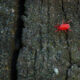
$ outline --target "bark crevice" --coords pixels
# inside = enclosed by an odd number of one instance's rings
[[[77,12],[78,14],[79,6],[79,0],[77,2],[76,14]]]
[[[41,51],[43,47],[42,44],[42,26],[40,26],[39,30],[40,40],[39,38],[40,47],[40,51]],[[42,5],[39,7],[39,13],[42,14],[41,10],[42,11],[43,0],[41,0],[40,4]],[[41,23],[43,23],[42,20],[42,16],[40,14]]]
[[[69,53],[69,66],[67,67],[65,80],[68,80],[68,72],[72,65],[72,61],[71,52],[69,41],[68,38],[69,40],[68,36],[68,32],[65,32],[65,37],[67,45],[68,55]],[[62,10],[65,21],[67,18],[67,16],[65,11],[64,4],[63,0],[62,1]]]
[[[63,0],[62,1],[62,10],[64,18],[66,19],[66,13],[64,8],[64,4]]]
[[[47,0],[47,36],[49,37],[49,31],[50,19],[50,4],[49,0]],[[49,59],[49,47],[47,46],[47,55],[47,59]],[[50,43],[49,42],[49,38],[46,39],[48,39],[47,41],[47,45]]]
[[[34,59],[34,80],[38,80],[36,79],[36,75],[37,71],[36,68],[37,56],[37,50],[35,50]]]
[[[72,63],[71,51],[70,46],[68,39],[68,33],[65,33],[66,36],[67,48],[69,55],[69,66],[67,67],[65,80],[68,80],[68,72],[69,70],[73,64]]]
[[[12,56],[11,70],[11,80],[17,80],[18,74],[17,76],[18,72],[17,67],[17,62],[20,50],[21,49],[23,45],[22,44],[22,31],[24,27],[24,23],[22,19],[22,15],[24,15],[25,7],[24,6],[25,0],[18,0],[18,13],[17,26],[16,25],[17,28],[15,36],[15,48],[14,52]]]

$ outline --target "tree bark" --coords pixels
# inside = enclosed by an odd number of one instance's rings
[[[15,0],[10,0],[6,1],[4,0],[0,0],[0,80],[79,80],[80,78],[80,13],[80,0]],[[73,31],[64,32],[62,31],[58,32],[55,32],[56,28],[54,26],[57,24],[62,24],[63,19],[66,23],[69,20],[71,20],[70,25],[71,27],[69,28]]]
[[[16,7],[17,3],[17,0],[15,3],[15,0],[0,0],[0,80],[11,80],[11,70],[12,56],[14,52],[15,46],[15,35],[17,27],[16,28],[17,24],[17,17],[18,19],[17,10],[17,5]]]
[[[17,67],[18,69],[18,80],[79,80],[80,73],[79,69],[80,63],[80,54],[79,56],[80,50],[80,40],[79,36],[80,32],[80,13],[79,15],[80,9],[80,1],[78,0],[41,0],[26,0],[25,5],[25,15],[23,15],[23,19],[25,27],[23,30],[22,42],[24,46],[23,47],[20,51]],[[54,26],[59,23],[61,25],[63,18],[65,22],[69,20],[72,20],[71,24],[70,22],[72,32],[68,31],[67,33],[63,32],[55,32],[56,28],[55,30]]]

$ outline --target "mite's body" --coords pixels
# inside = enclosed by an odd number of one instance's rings
[[[54,32],[61,31],[65,31],[65,32],[69,30],[70,31],[71,31],[70,28],[69,22],[71,21],[65,22],[63,20],[62,24],[58,24],[54,27],[58,29]]]

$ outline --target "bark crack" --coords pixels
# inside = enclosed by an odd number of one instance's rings
[[[79,21],[79,25],[80,23],[80,17],[79,13],[80,15],[79,10],[80,1],[78,0],[77,5],[76,13],[77,13]]]
[[[65,20],[66,18],[66,13],[64,8],[64,4],[63,0],[62,1],[62,9]]]
[[[66,39],[65,37],[66,40],[68,53],[69,55],[69,63],[70,63],[68,67],[67,67],[65,80],[68,80],[68,72],[72,65],[72,61],[71,52],[69,41],[68,38],[69,40],[68,36],[68,32],[66,33],[65,31],[65,33]],[[64,4],[63,0],[62,1],[62,7],[63,15],[66,21],[67,18],[64,6]]]
[[[65,80],[68,80],[68,72],[72,65],[72,61],[71,52],[70,45],[68,39],[68,33],[65,33],[66,36],[67,48],[69,55],[69,61],[70,65],[67,67]]]
[[[19,0],[18,3],[18,15],[17,24],[17,28],[15,36],[15,48],[14,52],[12,56],[11,70],[11,80],[17,80],[18,76],[16,75],[18,75],[17,66],[17,62],[19,54],[19,52],[22,47],[22,31],[24,27],[24,23],[22,19],[21,20],[22,15],[24,15],[25,8],[24,7],[25,0]]]
[[[37,55],[37,50],[35,50],[34,59],[34,80],[38,80],[36,78],[36,71],[37,73],[36,67]]]
[[[76,13],[78,13],[79,7],[79,0],[77,2],[77,6]]]
[[[39,39],[40,46],[40,51],[41,51],[43,47],[42,44],[42,29],[41,25],[39,30],[40,40]],[[39,9],[39,13],[42,14],[41,10],[42,11],[43,0],[41,0],[41,7]],[[41,23],[43,23],[42,20],[42,16],[40,14]]]
[[[50,18],[50,12],[49,14],[50,10],[50,5],[49,0],[47,0],[47,7],[48,5],[47,10],[47,36],[49,36],[49,30]],[[47,59],[49,59],[49,50],[48,46],[47,47]],[[48,44],[49,42],[49,38],[47,38],[48,40],[47,41],[47,46]]]

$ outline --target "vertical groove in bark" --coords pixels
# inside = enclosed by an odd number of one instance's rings
[[[47,45],[49,44],[49,31],[50,19],[50,5],[49,0],[47,0],[47,37],[48,35],[47,41]],[[47,56],[49,60],[49,47],[47,46]]]
[[[34,80],[38,80],[35,78],[37,77],[36,74],[37,70],[36,72],[36,67],[37,55],[37,50],[35,50],[34,59]]]
[[[66,37],[67,47],[69,55],[69,61],[70,65],[68,67],[66,71],[66,75],[65,80],[68,80],[68,71],[71,67],[72,65],[72,61],[71,54],[70,45],[68,41],[68,33],[65,33]]]
[[[65,32],[66,39],[65,37],[66,40],[68,53],[69,53],[69,61],[70,65],[67,67],[65,80],[68,80],[68,70],[71,68],[72,64],[71,52],[70,47],[69,41],[68,38],[69,40],[68,35],[68,31],[66,34]],[[63,0],[62,1],[62,9],[65,20],[67,19],[67,16],[64,8],[64,4]]]
[[[80,11],[79,13],[80,10],[79,9],[80,5],[79,7],[80,3],[80,1],[78,0],[77,4],[77,8],[76,12],[78,16],[79,22],[80,25]]]
[[[64,7],[64,3],[63,0],[62,1],[62,9],[64,17],[66,20],[66,15]]]
[[[42,53],[43,46],[43,42],[42,39],[43,41],[42,32],[42,25],[39,26],[40,27],[39,31],[40,39],[40,43],[39,41],[40,45],[40,54],[42,57],[44,63],[44,57]],[[43,19],[42,14],[42,10],[43,4],[43,0],[41,0],[40,3],[39,11],[40,15],[40,18],[41,24],[43,24],[42,17]]]
[[[78,14],[79,6],[79,0],[77,2],[76,14],[77,12]]]
[[[25,0],[21,1],[23,0],[19,0],[18,3],[19,7],[18,5],[18,17],[17,24],[17,28],[15,36],[15,49],[12,57],[11,70],[11,80],[17,80],[18,74],[17,76],[18,73],[17,68],[16,64],[17,66],[17,61],[19,54],[19,52],[22,47],[22,30],[24,27],[24,23],[22,19],[21,18],[23,14],[24,16],[24,10],[25,10],[24,6]]]
[[[42,44],[42,29],[41,25],[39,30],[40,40],[39,39],[40,46],[40,51],[41,51],[43,47]],[[43,0],[41,0],[40,4],[39,13],[42,14],[41,10],[42,11]],[[41,24],[42,22],[42,16],[40,14]]]

